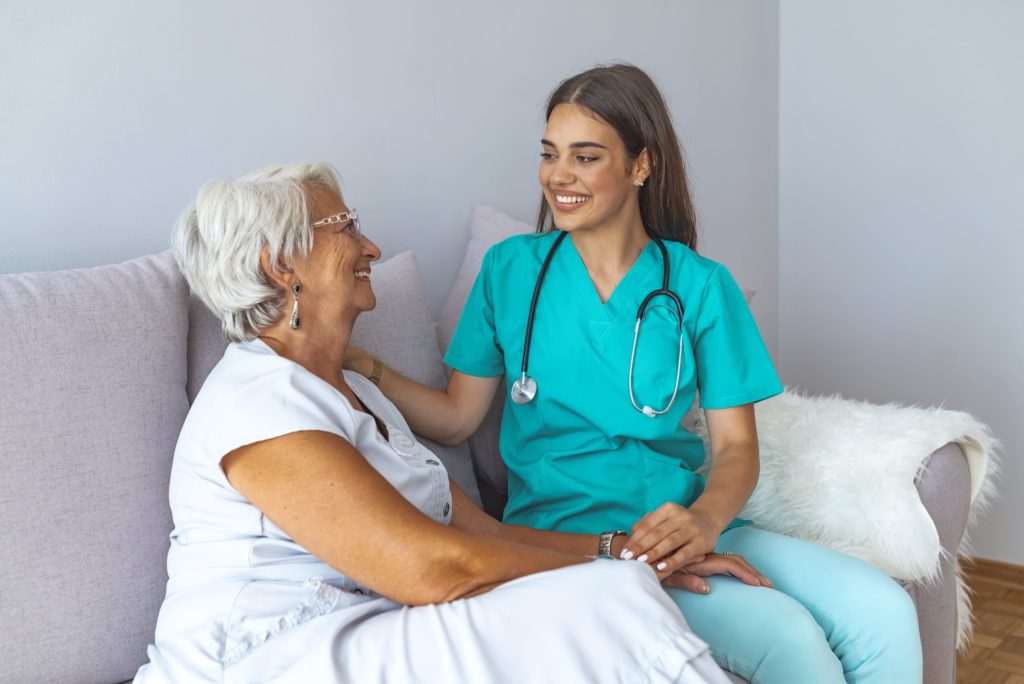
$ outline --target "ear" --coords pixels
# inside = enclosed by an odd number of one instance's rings
[[[272,283],[283,290],[290,291],[292,284],[295,280],[295,276],[294,272],[280,270],[276,265],[271,263],[268,246],[264,246],[261,250],[260,257],[260,263],[263,270]]]
[[[636,158],[633,163],[632,177],[644,181],[648,179],[652,171],[652,166],[651,155],[648,149],[645,147]]]

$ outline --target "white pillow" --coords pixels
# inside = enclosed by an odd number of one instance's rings
[[[362,348],[377,356],[391,368],[416,381],[437,388],[444,387],[446,380],[442,361],[423,288],[420,270],[412,252],[407,251],[372,266],[371,280],[377,300],[376,309],[359,315],[352,334],[351,344]],[[441,459],[453,480],[476,502],[481,503],[467,444],[447,448],[417,434],[417,439]]]

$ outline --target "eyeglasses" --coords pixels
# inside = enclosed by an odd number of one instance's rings
[[[351,236],[357,240],[361,239],[362,235],[361,225],[358,216],[357,212],[354,208],[348,212],[341,212],[316,221],[311,224],[314,228],[333,224],[348,223],[342,230],[347,230]]]

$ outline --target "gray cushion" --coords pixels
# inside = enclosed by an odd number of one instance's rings
[[[167,500],[168,475],[175,442],[187,408],[185,381],[187,289],[168,253],[95,269],[0,276],[0,318],[4,323],[4,352],[0,357],[4,389],[0,394],[0,451],[4,474],[0,481],[0,547],[5,555],[0,566],[0,659],[3,681],[119,681],[132,677],[145,658],[166,584],[165,560],[171,526]]]
[[[532,227],[488,206],[477,205],[473,207],[471,218],[470,237],[459,273],[439,318],[437,330],[439,346],[443,352],[447,349],[468,295],[481,267],[484,255],[491,246],[513,235],[534,232]]]
[[[420,271],[413,252],[404,252],[373,266],[371,279],[377,300],[376,309],[359,315],[354,328],[351,343],[375,354],[391,368],[419,382],[437,388],[443,387],[446,382],[443,364],[428,306],[423,289]],[[480,498],[467,444],[451,447],[443,446],[418,435],[418,439],[441,459],[453,480],[479,505]]]

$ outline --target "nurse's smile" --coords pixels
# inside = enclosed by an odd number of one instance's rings
[[[578,193],[574,193],[565,191],[553,191],[554,203],[554,207],[557,211],[564,212],[571,212],[577,210],[590,200],[590,196]]]

